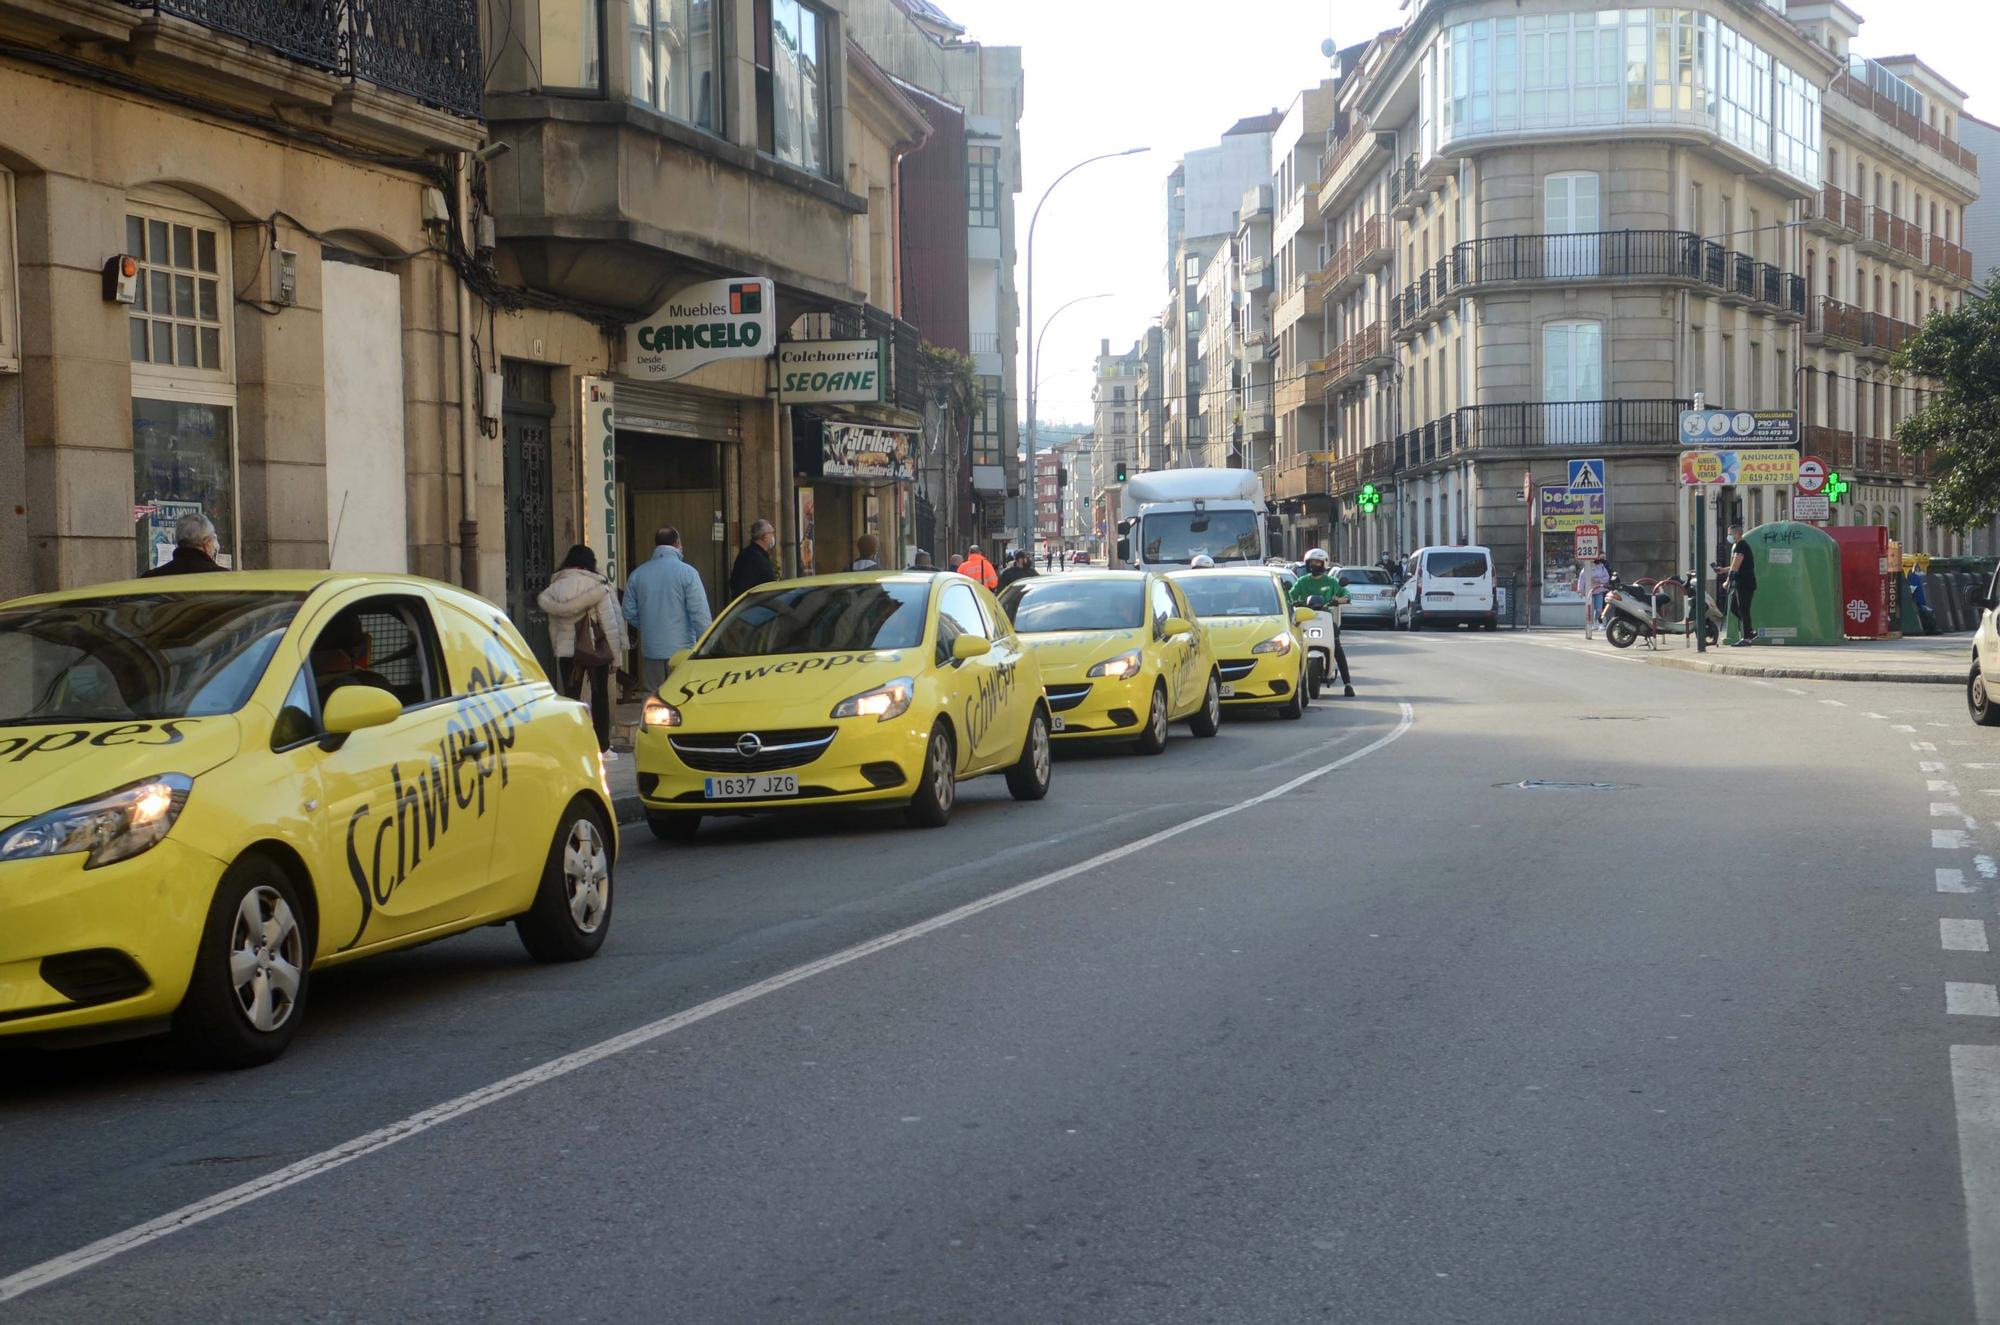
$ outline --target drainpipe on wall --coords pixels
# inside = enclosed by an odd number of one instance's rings
[[[478,593],[477,444],[479,436],[474,387],[470,291],[462,274],[457,278],[458,361],[461,487],[459,534],[460,556],[460,582],[467,590]],[[468,153],[459,153],[455,174],[456,214],[460,240],[466,253],[472,253],[475,240],[468,230],[471,221],[469,178],[471,159]]]

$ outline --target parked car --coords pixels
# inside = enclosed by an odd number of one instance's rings
[[[1342,625],[1348,627],[1370,624],[1388,627],[1394,625],[1396,613],[1396,586],[1391,576],[1379,566],[1338,566],[1333,573],[1348,590],[1349,600],[1342,614]]]
[[[1421,547],[1410,556],[1411,575],[1398,590],[1394,602],[1394,625],[1411,630],[1463,624],[1492,630],[1498,627],[1497,598],[1493,558],[1488,548],[1477,546]]]

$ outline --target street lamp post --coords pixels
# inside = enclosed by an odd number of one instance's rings
[[[1096,155],[1075,163],[1064,171],[1044,190],[1032,215],[1026,250],[1026,317],[1028,359],[1026,378],[1028,386],[1026,440],[1030,498],[1028,502],[1026,545],[1032,549],[1038,530],[1037,504],[1033,499],[1033,476],[1035,464],[1037,431],[1035,362],[1038,347],[1033,312],[1034,288],[1034,238],[1041,210],[1057,186],[1082,167],[1100,161],[1138,154],[1151,150],[1145,146]]]

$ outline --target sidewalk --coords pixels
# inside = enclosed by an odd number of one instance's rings
[[[1718,674],[1770,678],[1964,685],[1969,666],[1972,637],[1970,633],[1873,641],[1850,641],[1836,646],[1798,646],[1776,643],[1756,644],[1746,648],[1720,647],[1699,654],[1680,639],[1663,641],[1657,653],[1638,643],[1630,651],[1655,666]]]

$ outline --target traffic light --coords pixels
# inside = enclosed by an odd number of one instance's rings
[[[1378,508],[1381,501],[1381,492],[1374,483],[1365,483],[1357,495],[1357,504],[1361,512],[1365,514],[1371,514]]]
[[[1823,490],[1830,506],[1838,504],[1841,498],[1851,485],[1836,471],[1830,471]]]
[[[1127,464],[1126,460],[1121,459],[1115,462],[1114,471],[1115,482],[1122,484],[1126,482],[1128,474]]]

